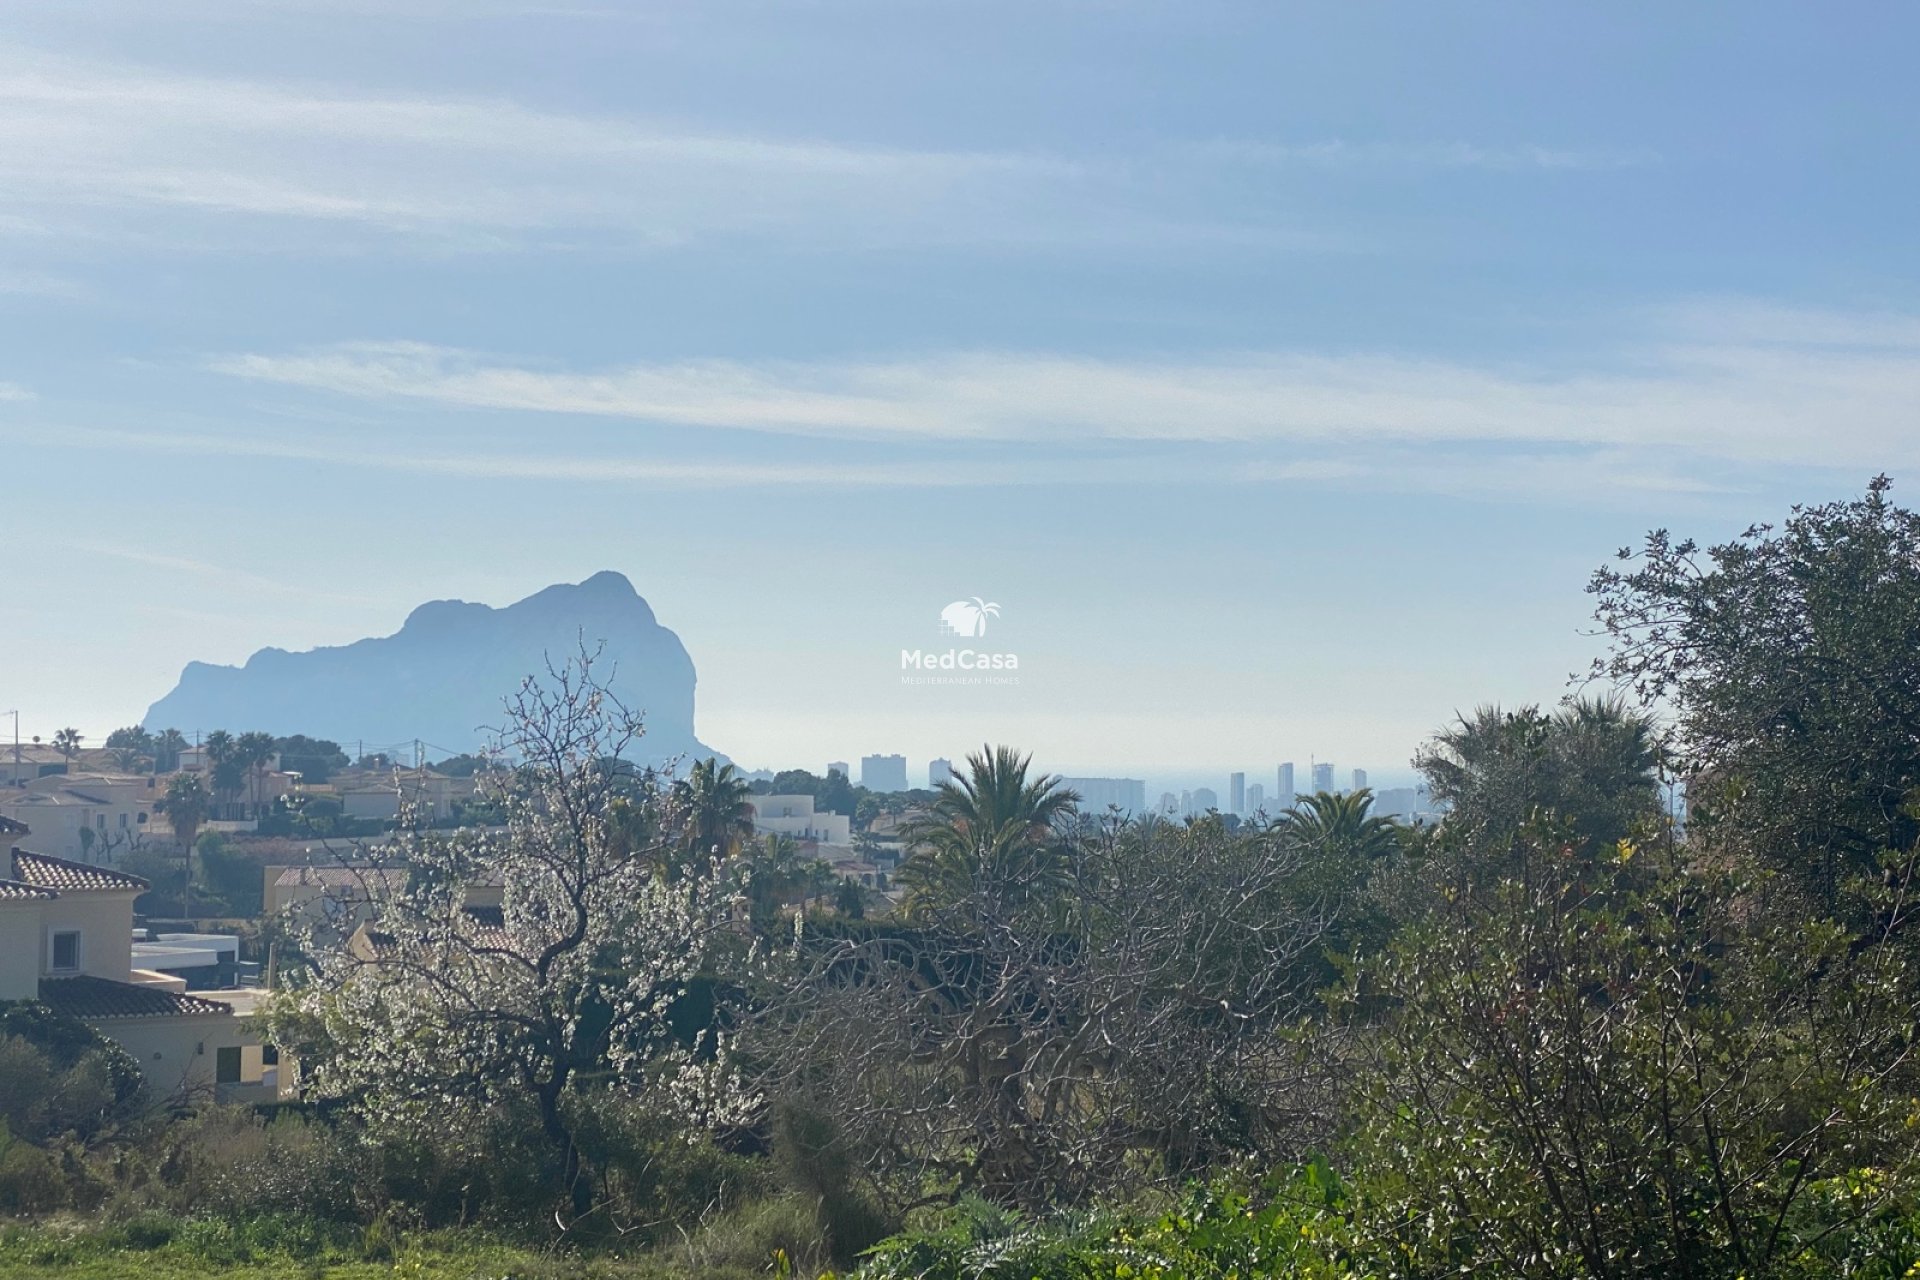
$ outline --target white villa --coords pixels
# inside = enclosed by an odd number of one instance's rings
[[[24,781],[20,786],[0,792],[0,815],[33,829],[36,849],[62,859],[102,865],[118,861],[127,851],[150,839],[171,841],[171,831],[156,819],[155,802],[160,796],[154,776],[119,776],[100,774],[55,774]]]
[[[815,812],[814,797],[808,795],[749,796],[748,801],[754,811],[754,826],[757,833],[785,835],[797,840],[812,841],[823,845],[846,846],[851,845],[851,820],[844,815]]]
[[[257,992],[187,994],[184,978],[133,967],[133,901],[149,884],[138,877],[14,847],[0,863],[0,1000],[36,1000],[81,1021],[122,1045],[140,1063],[155,1103],[183,1095],[210,1093],[223,1101],[273,1101],[281,1095],[280,1071],[268,1063],[261,1041],[245,1024],[235,1005],[250,1009]],[[16,823],[0,822],[0,835],[25,835]]]

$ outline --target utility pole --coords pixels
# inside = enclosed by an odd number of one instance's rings
[[[11,781],[16,785],[20,782],[21,762],[21,751],[19,721],[20,714],[18,709],[10,712],[1,714],[10,714],[13,719],[13,760],[14,766]]]

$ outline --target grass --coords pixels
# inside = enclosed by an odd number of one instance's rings
[[[108,1226],[74,1219],[0,1228],[0,1275],[10,1280],[186,1280],[190,1277],[220,1276],[244,1280],[573,1280],[681,1280],[694,1274],[656,1255],[628,1258],[547,1252],[491,1240],[472,1232],[441,1232],[401,1237],[377,1227],[360,1230],[318,1227],[308,1221],[265,1219],[239,1226],[225,1221],[148,1217]],[[765,1274],[763,1268],[699,1272],[713,1276]]]

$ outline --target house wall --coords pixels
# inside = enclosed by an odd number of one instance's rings
[[[396,780],[384,780],[378,784],[353,786],[336,791],[344,815],[351,818],[393,820],[398,817],[403,800],[423,812],[429,821],[439,821],[451,816],[453,799],[473,793],[468,781],[408,774]]]
[[[50,973],[52,933],[75,928],[80,931],[80,973],[125,983],[132,968],[131,907],[137,893],[126,891],[64,891],[58,898],[40,903],[41,928],[37,949],[38,973]]]
[[[134,844],[154,839],[171,840],[171,832],[153,822],[153,799],[135,791],[130,798],[99,804],[63,792],[56,796],[28,790],[0,799],[0,814],[30,826],[31,834],[16,841],[25,849],[64,859],[99,864],[117,862]],[[91,840],[81,837],[82,829],[93,831]]]
[[[813,797],[778,795],[751,798],[749,802],[754,811],[755,830],[763,834],[774,834],[838,845],[848,844],[851,839],[851,820],[843,815],[815,811]]]
[[[44,934],[41,925],[41,908],[46,904],[40,900],[0,902],[0,1000],[32,999],[37,996]]]
[[[203,1016],[182,1016],[102,1019],[91,1024],[102,1034],[121,1044],[140,1063],[154,1103],[161,1103],[181,1092],[212,1092],[219,1047],[241,1047],[242,1084],[259,1084],[262,1067],[257,1038],[243,1033],[243,1019],[229,1014],[211,1014]]]
[[[348,791],[340,794],[343,815],[348,818],[361,819],[394,820],[398,815],[401,800],[396,790],[390,789]]]

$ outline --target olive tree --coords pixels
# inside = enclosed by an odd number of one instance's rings
[[[1757,524],[1732,541],[1708,548],[1655,530],[1639,550],[1622,549],[1619,566],[1598,569],[1590,586],[1611,649],[1595,666],[1595,675],[1616,681],[1647,703],[1671,707],[1691,784],[1689,798],[1695,832],[1789,870],[1833,904],[1851,874],[1876,872],[1886,850],[1910,856],[1920,829],[1911,801],[1920,782],[1920,516],[1892,503],[1890,481],[1882,475],[1860,499],[1794,509],[1782,527]]]

